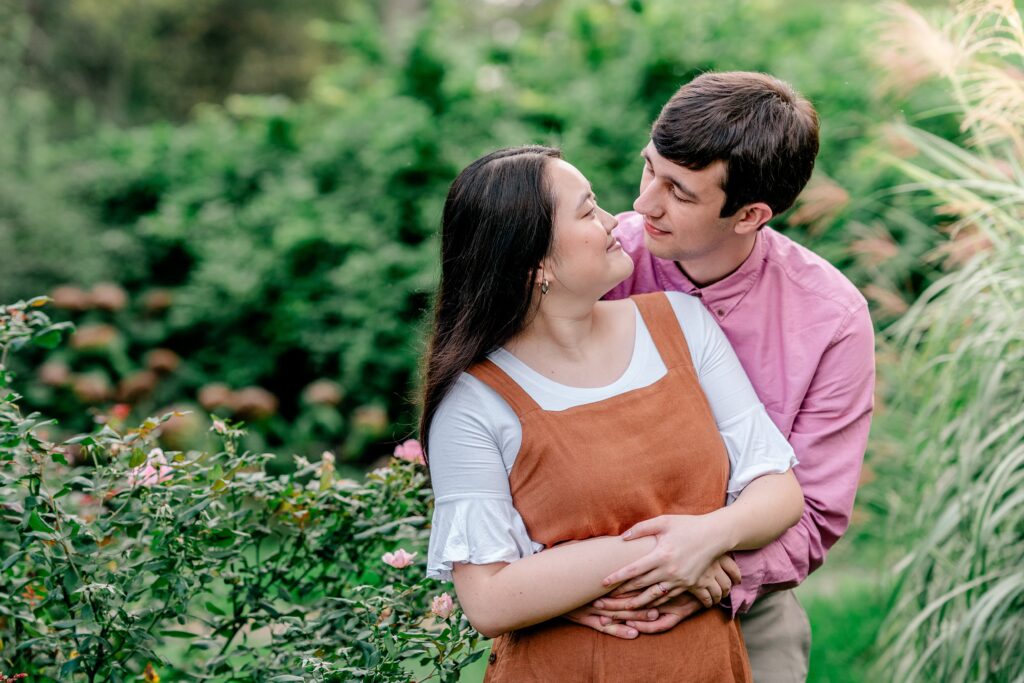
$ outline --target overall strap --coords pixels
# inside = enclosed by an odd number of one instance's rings
[[[488,386],[497,393],[509,404],[520,419],[525,415],[541,408],[524,389],[499,367],[489,359],[485,360],[470,367],[467,372]]]
[[[686,339],[670,301],[664,292],[655,292],[645,294],[635,295],[631,297],[637,306],[651,335],[653,341],[665,365],[668,370],[681,366],[692,369],[692,360]]]

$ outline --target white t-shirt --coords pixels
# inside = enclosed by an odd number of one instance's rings
[[[522,443],[522,425],[512,408],[491,387],[464,372],[438,407],[431,424],[428,451],[435,501],[427,564],[427,577],[450,581],[453,562],[479,564],[510,562],[540,551],[544,545],[531,540],[520,515],[513,505],[508,478]],[[668,297],[685,336],[696,372],[728,451],[730,463],[727,503],[731,503],[745,486],[757,477],[771,473],[784,473],[797,462],[792,448],[770,419],[723,332],[698,299],[683,293],[667,292]],[[668,372],[638,309],[633,354],[626,371],[610,385],[594,388],[580,388],[559,384],[539,374],[502,347],[487,356],[515,381],[543,410],[558,411],[598,401],[653,384]]]

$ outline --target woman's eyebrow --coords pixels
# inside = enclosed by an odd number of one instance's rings
[[[591,187],[587,192],[582,195],[577,205],[576,210],[578,211],[588,199],[595,197]]]

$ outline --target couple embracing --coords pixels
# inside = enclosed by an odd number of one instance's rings
[[[766,74],[706,73],[682,87],[663,108],[641,153],[644,168],[633,210],[614,217],[601,208],[587,179],[554,149],[536,146],[499,150],[472,162],[452,184],[444,207],[441,242],[442,271],[425,371],[422,433],[436,500],[428,557],[427,575],[452,581],[470,623],[493,641],[486,681],[532,681],[803,681],[808,671],[810,628],[792,589],[817,567],[848,525],[869,429],[874,381],[873,332],[865,301],[851,283],[825,260],[770,228],[767,222],[790,207],[810,176],[818,148],[818,115],[790,86]]]

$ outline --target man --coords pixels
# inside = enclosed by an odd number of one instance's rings
[[[725,577],[720,595],[704,596],[705,606],[727,595],[722,606],[739,616],[756,683],[806,680],[809,662],[810,630],[806,615],[791,590],[823,563],[826,552],[848,527],[868,434],[873,401],[874,361],[873,328],[864,298],[840,272],[820,257],[765,225],[790,207],[810,177],[818,147],[818,118],[812,106],[783,82],[761,73],[706,73],[683,86],[664,107],[654,125],[650,143],[643,149],[644,169],[635,211],[619,215],[618,238],[636,264],[632,277],[607,295],[613,299],[647,291],[676,290],[698,297],[725,332],[774,423],[792,444],[799,462],[794,471],[803,489],[806,509],[800,522],[764,549],[733,554],[743,579],[735,586]],[[654,604],[657,597],[673,596],[656,622],[629,621],[641,634],[663,631],[704,606],[672,577],[673,553],[680,553],[682,540],[673,536],[673,516],[664,516],[636,525],[631,537],[657,534],[658,546],[650,555],[610,576],[607,583],[630,580],[622,588],[645,589],[640,597],[598,600],[601,622],[577,613],[569,617],[597,628],[620,623],[606,616]],[[723,558],[715,570],[719,578],[736,572],[729,558]]]

